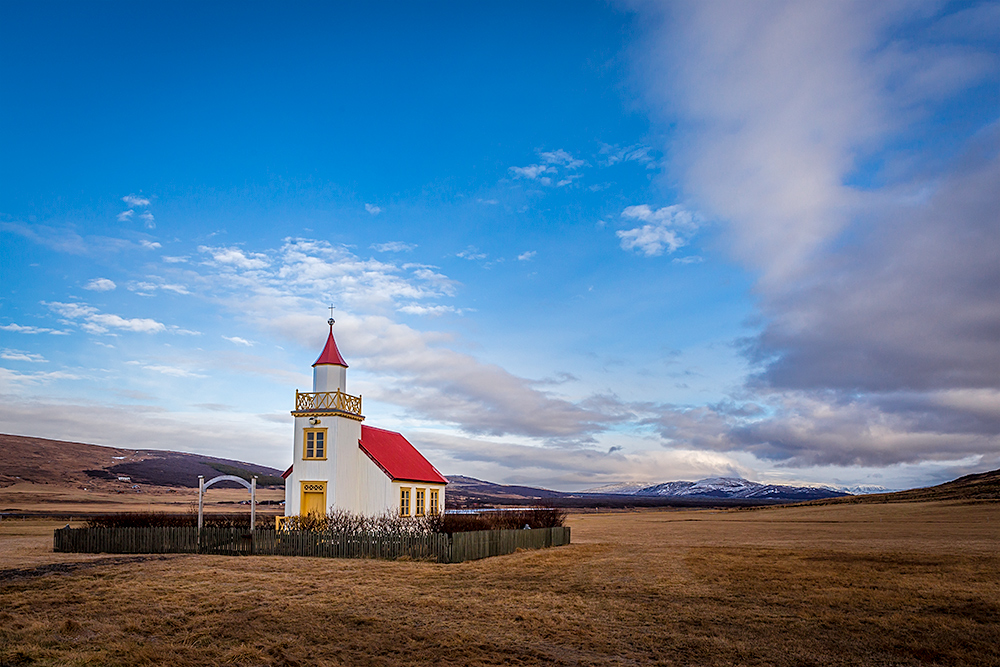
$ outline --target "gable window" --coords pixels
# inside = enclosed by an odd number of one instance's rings
[[[325,460],[327,457],[327,429],[324,428],[320,429],[304,429],[304,443],[303,460]]]
[[[425,512],[426,489],[417,489],[415,497],[415,516],[424,516]]]
[[[439,503],[439,491],[436,489],[430,489],[430,501],[429,514],[433,515],[437,515],[439,511],[438,507]]]
[[[410,487],[400,488],[400,516],[405,517],[410,516],[410,505],[411,491]]]

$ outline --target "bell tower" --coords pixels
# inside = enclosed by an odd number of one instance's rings
[[[296,392],[294,410],[290,413],[295,417],[292,473],[285,480],[285,516],[312,513],[327,514],[332,506],[355,512],[360,511],[359,484],[359,443],[361,436],[361,397],[346,394],[346,375],[348,366],[337,346],[333,331],[335,321],[331,314],[328,324],[330,328],[325,347],[313,366],[313,392]]]

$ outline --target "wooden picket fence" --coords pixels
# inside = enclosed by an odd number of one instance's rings
[[[221,555],[273,555],[339,558],[414,559],[435,561],[441,563],[456,563],[512,553],[518,549],[537,549],[570,544],[570,528],[561,527],[521,530],[492,530],[447,534],[364,533],[258,530],[224,527],[204,527],[199,534],[197,527],[121,527],[117,528],[62,528],[54,531],[54,552],[137,554],[142,553],[197,553]]]

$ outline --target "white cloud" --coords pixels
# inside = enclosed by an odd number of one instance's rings
[[[142,296],[151,296],[158,290],[169,291],[178,294],[187,295],[191,292],[183,285],[162,282],[162,279],[155,276],[149,276],[150,279],[158,282],[141,281],[128,283],[128,289]]]
[[[4,330],[18,333],[29,334],[34,334],[47,333],[57,335],[67,335],[68,332],[41,327],[22,325],[14,323],[6,325],[0,325],[0,330]]]
[[[691,232],[698,227],[695,217],[688,211],[679,205],[675,205],[653,210],[647,205],[638,205],[625,208],[621,216],[626,219],[642,221],[648,223],[639,227],[617,231],[616,235],[621,239],[621,247],[626,250],[636,250],[647,256],[659,256],[665,251],[672,253],[686,244],[686,239],[683,238],[678,230]]]
[[[237,247],[219,247],[199,246],[199,252],[210,254],[215,263],[240,269],[260,269],[265,268],[268,264],[266,255],[259,253],[245,253]]]
[[[463,311],[452,306],[442,305],[431,305],[427,306],[418,304],[407,304],[397,309],[397,312],[414,315],[439,316],[446,314],[462,314]]]
[[[235,336],[231,337],[222,335],[222,338],[228,341],[241,346],[252,347],[254,343],[246,339],[239,337]]]
[[[537,180],[546,174],[554,174],[558,171],[552,166],[534,164],[523,167],[512,166],[509,169],[516,177]]]
[[[110,291],[116,289],[116,285],[112,280],[104,278],[95,278],[88,282],[84,287],[84,289],[95,291]]]
[[[146,211],[139,216],[144,222],[145,227],[149,229],[155,229],[154,217],[152,213]]]
[[[655,159],[650,155],[651,147],[637,144],[623,148],[616,146],[603,144],[599,154],[606,156],[602,162],[602,166],[612,166],[619,163],[626,162],[636,162],[646,165],[647,170],[655,167]]]
[[[562,148],[555,151],[539,152],[542,164],[533,164],[523,167],[512,166],[508,169],[516,179],[534,180],[546,187],[551,186],[562,187],[571,184],[583,175],[578,173],[567,173],[567,171],[574,171],[586,165],[585,161],[574,157]]]
[[[0,367],[0,395],[11,391],[18,393],[21,388],[28,386],[35,386],[61,380],[78,380],[82,377],[63,371],[41,372],[42,371],[23,373]],[[4,403],[5,408],[2,414],[7,412],[11,407],[11,401],[7,399]],[[30,430],[26,432],[35,432]]]
[[[532,259],[536,256],[537,252],[535,251],[525,251],[517,256],[518,261],[528,261]]]
[[[150,204],[150,199],[132,194],[122,197],[123,202],[130,207],[148,207]]]
[[[379,215],[383,210],[378,206],[366,203],[364,204],[365,210],[373,216]]]
[[[39,354],[9,349],[0,350],[0,358],[15,361],[23,361],[33,363],[47,363],[48,360]]]
[[[384,243],[371,245],[370,247],[379,252],[409,252],[415,249],[418,245],[414,244],[410,244],[402,242],[395,241]]]
[[[159,242],[153,242],[146,240],[140,240],[140,244],[143,248],[152,250],[154,249],[158,249],[162,247]]]
[[[691,256],[680,257],[672,259],[673,263],[684,264],[690,264],[701,263],[705,260],[701,256],[693,255],[689,255]]]
[[[169,263],[173,264],[178,263],[185,263],[190,259],[185,256],[162,256],[161,258],[165,263]]]
[[[557,150],[549,152],[542,152],[538,155],[548,164],[553,164],[562,166],[568,169],[577,169],[587,164],[583,160],[575,158],[569,153],[561,148]]]
[[[140,333],[156,333],[167,330],[165,325],[152,319],[144,318],[123,318],[117,315],[101,313],[95,308],[85,304],[76,303],[42,302],[67,320],[78,323],[80,327],[91,333],[106,333],[111,329],[116,329]]]
[[[117,214],[117,220],[121,222],[126,222],[130,221],[134,214],[134,210],[130,209]]]
[[[473,246],[469,246],[464,250],[456,253],[456,256],[468,260],[480,260],[486,258],[488,254],[481,253],[477,247]]]
[[[160,365],[141,365],[142,368],[165,375],[182,378],[205,378],[207,375],[172,366]]]

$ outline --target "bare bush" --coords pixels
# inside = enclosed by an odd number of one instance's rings
[[[96,528],[105,527],[109,528],[128,527],[195,527],[199,524],[197,512],[188,512],[183,514],[159,512],[124,512],[122,513],[94,516],[88,519],[86,523],[87,527]],[[204,514],[204,526],[219,527],[242,528],[250,529],[250,514]]]

